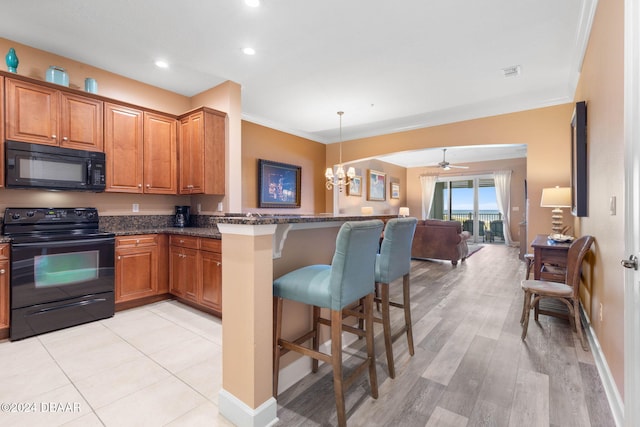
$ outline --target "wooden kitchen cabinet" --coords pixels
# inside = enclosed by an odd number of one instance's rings
[[[4,168],[5,161],[4,158],[4,152],[5,134],[4,129],[5,125],[4,120],[4,105],[5,101],[4,92],[4,82],[5,78],[2,76],[0,76],[0,188],[4,186],[5,179]]]
[[[10,271],[9,260],[9,244],[0,244],[0,339],[6,338],[8,336],[8,332],[10,317],[9,288]]]
[[[103,101],[46,86],[10,78],[6,78],[5,84],[6,132],[6,138],[10,140],[49,145],[57,145],[68,148],[96,151],[103,151]]]
[[[104,128],[106,161],[106,192],[113,192],[142,193],[143,169],[143,111],[132,108],[110,103],[105,103],[105,124]]]
[[[186,300],[196,303],[198,302],[198,290],[200,282],[199,253],[198,254],[199,238],[195,237],[181,236],[170,236],[170,245],[169,249],[170,253],[170,292],[175,295]]]
[[[115,302],[118,303],[153,296],[159,294],[159,283],[158,276],[159,264],[158,235],[135,235],[116,237],[115,291]]]
[[[144,147],[143,151],[144,163],[143,172],[145,193],[162,194],[177,194],[177,163],[176,140],[176,131],[177,123],[175,118],[155,113],[144,112]]]
[[[215,110],[203,107],[179,118],[180,125],[178,149],[179,167],[179,194],[225,194],[225,151],[226,129],[226,114]]]
[[[172,235],[170,239],[170,292],[176,296],[192,303],[197,307],[205,309],[221,316],[222,302],[222,286],[221,240],[214,239]]]
[[[105,191],[112,192],[158,194],[177,194],[176,127],[176,120],[172,117],[111,103],[105,103],[105,151],[107,159],[107,183]]]
[[[199,303],[204,306],[221,314],[222,310],[222,272],[221,249],[221,240],[203,238],[201,241],[200,260],[202,273],[202,283]]]

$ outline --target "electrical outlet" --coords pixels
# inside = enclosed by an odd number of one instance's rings
[[[217,210],[220,212],[224,211],[223,210],[223,203],[221,202],[219,202],[217,206]]]
[[[599,319],[601,323],[603,320],[603,305],[601,302],[599,305]]]
[[[132,212],[139,212],[139,204],[137,203],[133,203],[132,206]]]
[[[201,212],[201,203],[197,203],[196,208],[197,213],[200,214]]]

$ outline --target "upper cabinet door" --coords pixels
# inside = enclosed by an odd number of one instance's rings
[[[226,114],[209,108],[203,108],[180,118],[179,165],[180,172],[179,187],[180,194],[225,194],[225,152],[226,130]]]
[[[183,118],[180,124],[181,128],[180,135],[180,150],[179,154],[180,164],[180,186],[179,190],[180,194],[199,194],[204,192],[203,184],[204,178],[203,172],[205,159],[204,152],[204,116],[203,112],[197,112]]]
[[[0,76],[0,187],[4,187],[4,163],[5,165],[4,156],[4,148],[5,136],[4,129],[5,127],[3,118],[5,117],[4,112],[4,77]]]
[[[176,127],[176,120],[172,117],[162,115],[148,112],[144,112],[144,192],[155,194],[176,194],[177,190]]]
[[[58,116],[59,92],[54,89],[7,78],[6,83],[6,136],[8,140],[54,145],[58,145]]]
[[[114,192],[143,193],[143,111],[110,103],[104,103],[105,112],[104,127],[104,141],[107,167],[106,176],[106,187],[105,191]]]
[[[61,92],[61,110],[60,133],[62,137],[59,144],[64,147],[94,151],[103,151],[103,102],[98,100],[69,93]]]

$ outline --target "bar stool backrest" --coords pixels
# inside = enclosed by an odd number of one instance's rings
[[[380,220],[369,220],[365,221],[348,221],[341,226],[336,239],[336,248],[331,266],[330,284],[331,294],[331,310],[341,310],[346,306],[373,292],[375,285],[375,262],[380,238],[384,223]]]
[[[380,250],[376,264],[376,282],[383,283],[390,283],[394,280],[409,273],[411,268],[411,253],[412,243],[417,223],[417,218],[393,218],[387,222],[384,232],[384,238]]]

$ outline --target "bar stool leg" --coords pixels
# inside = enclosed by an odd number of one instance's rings
[[[412,328],[412,324],[410,302],[410,274],[403,275],[403,301],[404,309],[405,323],[409,353],[412,357],[414,354],[414,348]]]
[[[320,307],[316,306],[313,306],[313,316],[312,320],[313,324],[312,324],[314,335],[313,334],[312,345],[314,350],[319,352],[319,329]],[[312,372],[317,373],[319,365],[318,359],[312,357]]]
[[[342,314],[341,310],[331,310],[331,358],[333,366],[333,375],[334,389],[337,411],[338,426],[346,426],[346,416],[343,387],[342,366]]]
[[[377,400],[378,394],[377,376],[375,360],[374,335],[373,328],[373,304],[374,298],[372,294],[370,294],[365,297],[365,303],[364,310],[366,322],[366,339],[369,368],[369,377],[372,397]]]
[[[391,378],[395,378],[395,373],[393,352],[392,343],[390,319],[390,309],[389,284],[383,284],[380,286],[381,296],[381,302],[383,331],[389,376]]]
[[[279,340],[281,336],[282,316],[283,299],[278,297],[273,297],[273,317],[274,321],[273,342],[273,394],[274,398],[277,398],[278,392],[279,364],[281,349],[279,344]]]

